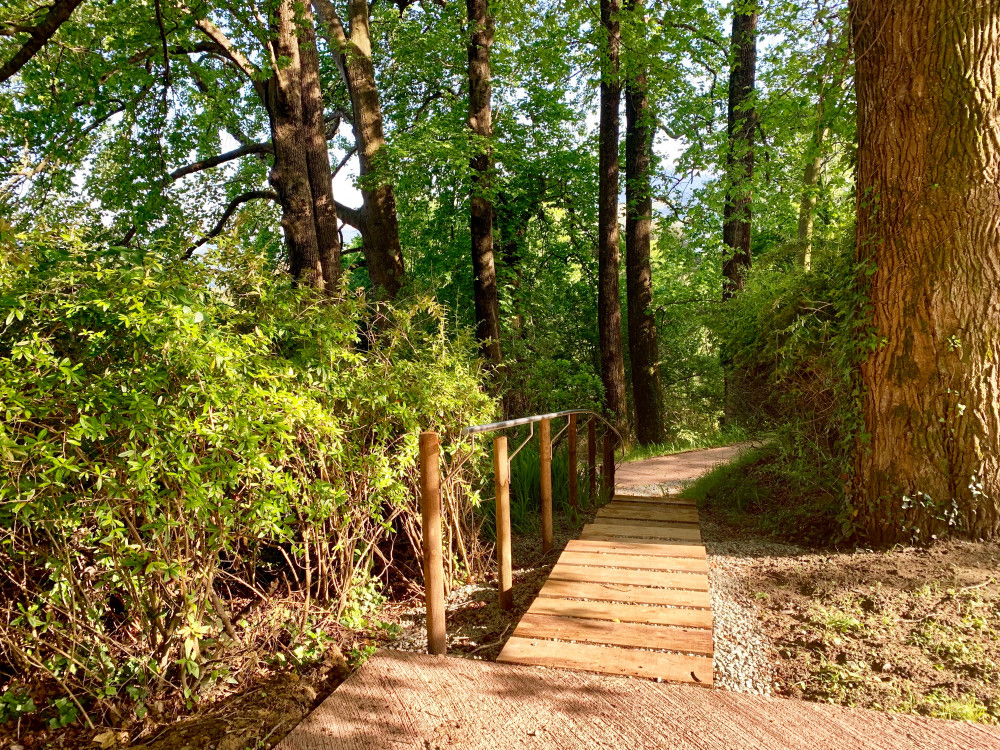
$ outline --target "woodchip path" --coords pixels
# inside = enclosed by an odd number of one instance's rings
[[[579,540],[569,541],[537,597],[498,657],[497,661],[593,671],[611,674],[713,685],[713,624],[705,548],[701,543],[697,510],[691,502],[673,495],[655,497],[629,494],[624,490],[598,512],[594,523],[585,526]]]

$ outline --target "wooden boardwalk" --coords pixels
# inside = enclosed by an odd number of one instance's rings
[[[566,668],[711,686],[713,681],[713,623],[705,549],[702,544],[697,511],[692,502],[673,495],[654,497],[624,494],[627,489],[598,511],[594,522],[585,526],[579,540],[569,541],[546,582],[498,657],[499,662]]]

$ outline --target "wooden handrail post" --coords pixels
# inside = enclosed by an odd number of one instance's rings
[[[543,553],[547,553],[552,549],[553,543],[552,487],[551,459],[552,461],[550,419],[543,419],[540,423],[539,435],[541,504]]]
[[[578,486],[577,463],[577,415],[572,413],[569,417],[568,431],[569,493],[569,504],[574,509],[578,509]]]
[[[614,496],[615,477],[614,448],[614,437],[609,429],[604,436],[603,466],[602,468],[604,489],[608,500],[612,500]]]
[[[596,454],[597,450],[596,431],[596,417],[591,417],[588,422],[588,451],[589,473],[589,496],[591,504],[594,504],[597,492],[597,469]]]
[[[494,440],[495,500],[495,514],[498,566],[498,601],[501,609],[508,610],[513,608],[512,589],[512,568],[509,489],[510,485],[507,436],[496,436]]]
[[[442,545],[439,461],[439,439],[437,433],[430,431],[420,433],[419,443],[422,526],[422,540],[428,644],[428,653],[443,656],[446,652],[446,639]]]

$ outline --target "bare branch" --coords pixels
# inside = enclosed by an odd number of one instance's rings
[[[185,257],[190,258],[196,250],[220,234],[228,221],[239,206],[253,200],[278,200],[278,195],[274,191],[266,190],[254,190],[238,196],[231,201],[218,221],[211,231],[191,245],[186,252]]]
[[[357,155],[357,146],[355,146],[348,150],[348,151],[338,164],[337,167],[332,170],[331,179],[336,177],[336,176],[343,168],[353,156]]]
[[[169,174],[170,180],[177,180],[186,175],[212,168],[247,155],[256,154],[268,154],[273,153],[273,145],[269,142],[263,143],[253,143],[244,145],[230,151],[180,167]]]
[[[38,25],[23,30],[29,34],[29,38],[13,57],[0,67],[0,83],[4,82],[20,70],[47,42],[70,16],[82,0],[56,0],[47,14]]]

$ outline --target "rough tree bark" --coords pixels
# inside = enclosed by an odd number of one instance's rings
[[[468,47],[469,105],[468,123],[475,139],[474,154],[471,159],[472,181],[470,222],[476,331],[483,355],[496,368],[502,363],[499,317],[499,301],[494,259],[493,226],[494,211],[490,191],[491,158],[489,140],[492,135],[491,112],[491,74],[489,56],[494,36],[494,20],[489,13],[489,0],[467,0],[467,12],[470,38]]]
[[[861,367],[865,435],[859,440],[852,496],[858,527],[874,543],[925,541],[948,534],[995,539],[1000,533],[1000,198],[1000,78],[1000,1],[978,0],[957,4],[949,0],[851,0],[858,110],[858,201],[857,254],[875,269],[870,279],[871,323],[877,344]]]
[[[618,430],[624,435],[627,431],[627,412],[626,387],[621,330],[622,326],[619,284],[620,264],[618,213],[619,171],[619,115],[621,88],[619,76],[620,34],[620,0],[600,0],[601,22],[606,34],[606,49],[602,51],[600,95],[599,155],[598,300],[598,323],[601,354],[601,369],[606,411]]]
[[[732,64],[729,79],[727,121],[728,147],[726,162],[727,193],[724,209],[723,238],[726,248],[723,264],[723,298],[727,299],[743,288],[746,275],[751,265],[751,228],[752,182],[754,167],[754,133],[757,121],[753,103],[756,68],[756,43],[758,12],[757,0],[740,0],[734,13],[731,43]]]
[[[653,135],[655,124],[650,110],[645,72],[639,71],[627,80],[625,86],[626,131],[625,142],[626,215],[625,220],[626,272],[628,339],[632,378],[636,437],[642,445],[653,445],[663,440],[663,421],[657,330],[652,308],[653,298],[650,253],[652,210],[651,177]],[[642,0],[630,0],[629,9],[632,13],[644,11]]]
[[[376,84],[369,25],[369,6],[367,0],[348,0],[349,30],[345,27],[331,0],[315,0],[312,4],[325,27],[336,54],[338,68],[348,90],[353,112],[352,125],[358,149],[360,181],[363,204],[360,229],[366,263],[372,281],[385,297],[395,297],[403,283],[405,271],[400,243],[396,205],[393,186],[379,172],[376,159],[385,142],[381,107]]]

